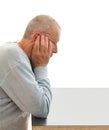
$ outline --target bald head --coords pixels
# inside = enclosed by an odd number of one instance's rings
[[[27,26],[27,27],[24,34],[24,38],[26,39],[30,39],[32,35],[36,32],[40,32],[42,34],[51,34],[55,32],[56,28],[56,27],[60,29],[60,27],[56,20],[50,16],[46,15],[39,15],[37,16],[31,20]]]

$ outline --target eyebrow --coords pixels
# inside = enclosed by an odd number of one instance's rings
[[[47,36],[50,41],[54,43],[56,43],[53,39],[51,36],[50,38],[50,34],[45,34],[45,36]]]

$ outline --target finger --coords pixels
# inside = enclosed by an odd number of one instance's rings
[[[39,43],[40,45],[40,36],[38,36],[35,41],[34,48],[35,51],[39,51],[40,47]]]
[[[52,54],[52,42],[50,40],[48,46],[48,51],[50,57]]]
[[[44,35],[41,35],[41,39],[40,46],[40,51],[43,51],[44,45]]]
[[[45,37],[45,45],[48,50],[48,44],[49,42],[48,37]]]
[[[41,37],[41,46],[40,51],[45,51],[43,52],[48,51],[48,37],[44,36],[43,34]]]

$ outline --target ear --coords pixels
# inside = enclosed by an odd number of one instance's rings
[[[35,42],[35,41],[40,34],[40,32],[35,32],[32,36],[32,41]]]

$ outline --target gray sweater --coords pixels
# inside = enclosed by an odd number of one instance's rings
[[[50,83],[47,74],[47,68],[45,67],[37,67],[33,70],[32,70],[30,62],[27,56],[21,48],[15,43],[7,43],[1,46],[0,47],[0,130],[27,130],[28,124],[28,120],[30,116],[30,113],[35,116],[38,117],[46,118],[49,112],[50,104],[52,99],[52,95],[50,87]]]

